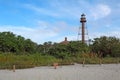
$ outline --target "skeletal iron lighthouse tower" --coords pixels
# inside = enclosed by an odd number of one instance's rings
[[[80,19],[81,27],[79,27],[78,36],[78,41],[79,39],[79,35],[81,35],[82,41],[84,44],[85,42],[85,37],[86,33],[85,30],[86,29],[85,24],[86,21],[85,14],[82,14]]]
[[[85,23],[86,21],[85,14],[82,14],[81,16],[81,20],[80,21],[82,24],[82,42],[85,43]]]
[[[81,26],[79,27],[77,40],[79,40],[81,34],[81,39],[82,43],[86,43],[89,44],[89,38],[87,26],[85,23],[86,23],[86,19],[85,14],[82,14],[80,20]]]

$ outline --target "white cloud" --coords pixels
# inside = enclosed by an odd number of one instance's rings
[[[63,21],[57,21],[52,23],[39,20],[38,20],[36,24],[37,24],[37,25],[40,29],[51,30],[54,32],[62,34],[62,33],[66,33],[66,34],[70,32],[74,32],[78,30],[76,29],[79,28],[75,26],[71,26],[67,23]]]
[[[70,36],[68,37],[72,36],[73,33],[76,33],[77,35],[77,32],[75,32],[75,27],[68,26],[66,22],[60,21],[61,22],[50,23],[43,21],[38,20],[36,23],[37,24],[36,26],[38,27],[33,27],[31,28],[27,26],[20,26],[8,25],[4,25],[0,26],[0,32],[6,31],[10,31],[14,33],[15,34],[20,35],[26,38],[28,38],[35,42],[39,43],[43,43],[47,41],[59,42],[63,40],[62,37],[63,39],[66,35],[66,37]]]
[[[120,32],[118,31],[111,31],[109,32],[102,32],[104,33],[100,32],[95,32],[91,34],[90,35],[90,39],[97,38],[103,36],[108,36],[108,37],[112,36],[113,38],[113,36],[119,38],[120,38]]]
[[[2,25],[4,26],[0,26],[0,32],[6,31],[10,31],[14,33],[15,34],[20,35],[26,38],[29,38],[33,41],[38,43],[42,43],[46,41],[45,40],[49,37],[53,37],[57,35],[57,33],[55,33],[55,32],[51,30],[41,29],[39,27],[33,28],[29,28],[24,26],[20,26],[6,25]]]
[[[111,9],[108,5],[100,4],[96,6],[94,6],[91,10],[91,17],[92,15],[95,20],[106,17],[107,16],[111,13]]]
[[[38,27],[42,29],[46,29],[49,25],[47,22],[40,20],[35,21],[38,23],[36,23]]]
[[[89,3],[85,1],[78,1],[78,3],[74,2],[72,6],[72,3],[70,6],[70,3],[67,3],[63,1],[63,3],[58,1],[59,0],[55,1],[55,3],[53,2],[52,1],[50,6],[49,4],[49,8],[43,8],[30,4],[25,4],[24,6],[29,9],[34,10],[32,11],[36,12],[41,15],[41,14],[54,17],[57,18],[55,17],[60,18],[64,18],[69,19],[69,18],[74,19],[78,19],[82,16],[79,16],[83,13],[87,14],[87,16],[90,16],[95,20],[106,17],[107,16],[111,13],[111,9],[110,6],[103,4],[92,5]]]
[[[51,2],[51,5],[47,5],[50,7],[48,8],[44,8],[46,7],[42,8],[42,7],[30,4],[24,4],[24,7],[33,11],[40,15],[42,14],[43,15],[55,17],[60,18],[73,18],[71,19],[75,18],[79,18],[81,13],[81,7],[77,5],[73,6],[72,6],[67,3],[66,2],[66,6],[64,3],[64,6],[61,2],[57,1],[55,2]]]
[[[59,14],[52,11],[52,10],[39,7],[38,7],[34,5],[28,4],[24,4],[24,7],[32,10],[35,12],[39,12],[37,13],[50,16],[56,17],[60,15]]]

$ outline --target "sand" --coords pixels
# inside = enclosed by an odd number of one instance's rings
[[[14,72],[11,70],[0,70],[0,80],[120,80],[120,64],[110,64],[94,65],[85,65],[85,67],[81,67],[83,66],[80,64],[74,64],[76,65],[64,66],[60,66],[56,69],[55,70],[52,66],[50,67],[38,67],[27,69],[18,69]]]

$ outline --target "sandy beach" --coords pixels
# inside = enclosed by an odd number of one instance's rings
[[[46,66],[47,67],[38,67],[27,69],[18,69],[14,71],[16,72],[14,72],[11,70],[0,70],[0,80],[120,80],[120,64],[110,64],[94,65],[85,65],[85,67],[81,67],[83,66],[80,64],[74,64],[76,65],[62,66],[57,67],[57,69],[53,69],[55,68],[51,66],[50,67]]]

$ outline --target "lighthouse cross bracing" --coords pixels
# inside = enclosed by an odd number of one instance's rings
[[[78,41],[81,34],[81,39],[84,44],[87,40],[85,39],[88,37],[89,39],[88,34],[88,32],[87,27],[85,23],[86,23],[86,19],[85,14],[82,14],[80,20],[81,26],[80,26],[78,31],[78,35],[77,40],[78,38]]]

